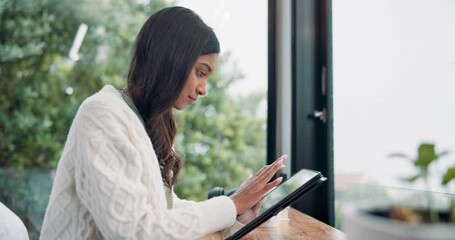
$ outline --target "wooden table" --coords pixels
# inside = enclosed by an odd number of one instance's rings
[[[243,240],[289,240],[287,239],[298,240],[346,240],[346,237],[344,233],[312,217],[292,208],[288,208],[288,216],[289,220],[280,220],[278,227],[264,228],[257,228],[241,239]],[[221,239],[221,235],[210,235],[203,239]]]
[[[258,228],[249,233],[249,234],[242,239],[246,240],[270,240],[292,239],[311,240],[346,240],[344,233],[326,224],[299,211],[289,207],[288,214],[289,220],[280,220],[279,226],[274,228]]]

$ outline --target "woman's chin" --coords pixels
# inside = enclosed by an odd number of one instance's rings
[[[174,109],[179,110],[177,111],[182,111],[185,107],[186,106],[174,105]]]

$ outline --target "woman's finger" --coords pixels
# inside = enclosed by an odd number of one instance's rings
[[[262,198],[252,209],[252,211],[255,218],[257,216],[261,206],[262,206],[262,204],[265,200],[265,198]]]
[[[281,156],[272,163],[261,168],[255,175],[255,176],[259,176],[260,175],[264,173],[262,172],[264,172],[271,169],[274,166],[280,163],[280,164],[284,164],[284,161],[287,159],[287,155],[283,155]]]
[[[278,178],[273,181],[269,183],[265,186],[263,187],[262,192],[263,196],[265,195],[271,190],[276,187],[281,183],[283,178],[281,177]]]
[[[242,214],[249,209],[250,209],[269,191],[281,183],[282,178],[278,178],[273,181],[269,183],[270,180],[276,172],[280,169],[284,167],[284,162],[288,156],[284,155],[279,158],[273,163],[264,167],[254,175],[249,177],[239,186],[234,194],[230,196],[236,206],[237,212],[238,214]]]
[[[262,169],[262,171],[255,174],[254,179],[250,180],[248,184],[254,192],[256,192],[260,194],[261,195],[268,191],[270,189],[279,184],[282,181],[278,181],[274,183],[267,187],[266,187],[270,180],[276,173],[278,170],[284,168],[284,166],[283,162],[286,156],[284,155],[283,157],[279,159],[272,165],[268,165],[266,169]]]
[[[279,158],[279,159],[270,165],[268,165],[262,168],[255,176],[260,182],[268,182],[271,178],[277,171],[285,166],[284,163],[285,158]]]
[[[260,177],[258,175],[259,181],[263,184],[265,184],[269,182],[271,178],[275,175],[277,171],[285,167],[286,166],[282,163],[284,162],[279,162],[279,163],[274,165],[269,169],[267,171],[263,172]]]

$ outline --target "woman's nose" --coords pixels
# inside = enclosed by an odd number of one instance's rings
[[[200,83],[196,89],[197,93],[197,94],[203,96],[207,95],[207,81],[203,81],[201,84]]]

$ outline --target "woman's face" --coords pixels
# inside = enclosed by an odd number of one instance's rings
[[[178,110],[183,110],[186,106],[191,104],[195,102],[199,96],[205,96],[207,93],[207,82],[209,78],[214,72],[216,63],[218,59],[218,53],[212,53],[214,54],[203,55],[198,58],[190,73],[181,93],[180,94],[177,100],[174,104],[174,108]]]

